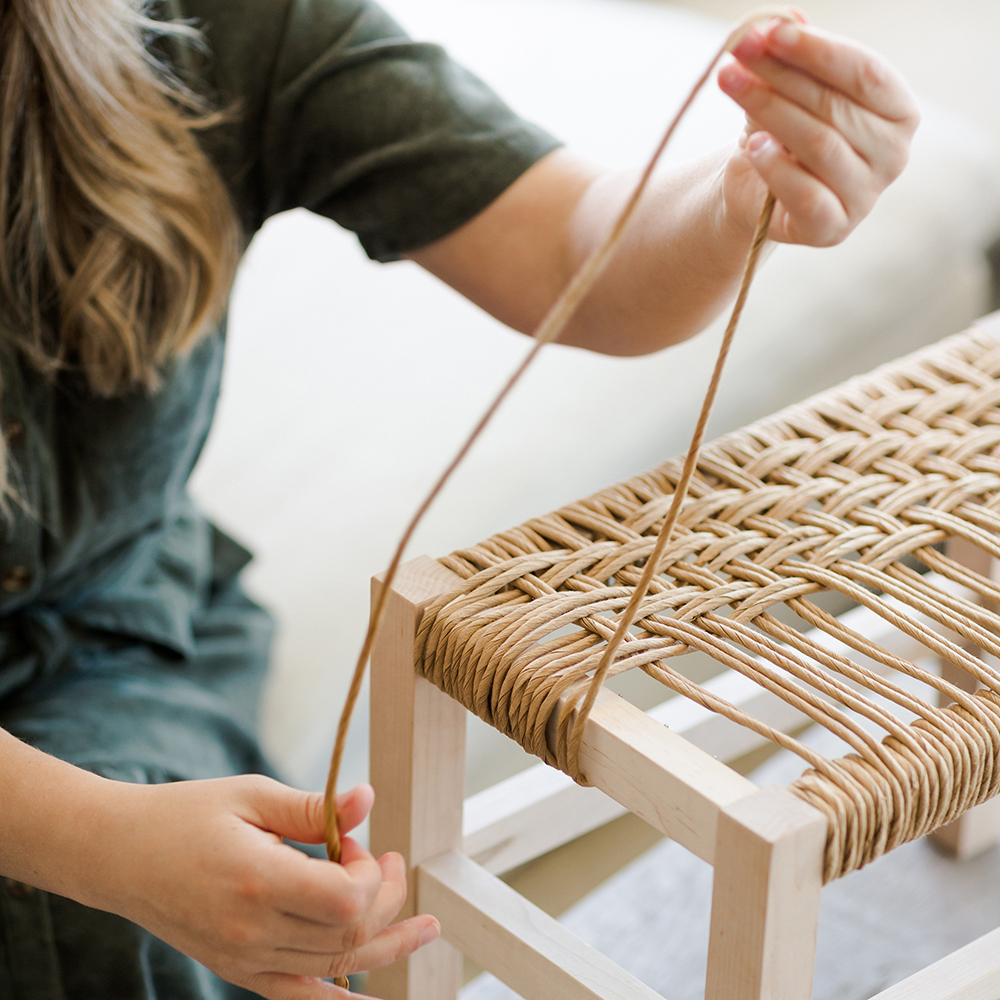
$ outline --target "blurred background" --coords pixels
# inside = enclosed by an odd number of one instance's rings
[[[230,344],[218,419],[192,485],[202,504],[221,525],[256,551],[247,584],[278,616],[280,628],[262,719],[266,747],[288,780],[302,787],[321,788],[336,723],[367,618],[369,578],[384,567],[408,517],[497,387],[524,354],[526,343],[409,263],[376,265],[365,258],[352,235],[301,211],[268,221],[242,264],[232,304]],[[925,113],[908,170],[846,244],[831,250],[778,248],[755,283],[713,419],[712,434],[721,433],[963,328],[996,305],[995,245],[1000,235],[1000,79],[995,69],[1000,33],[1000,4],[993,0],[816,0],[802,5],[811,22],[876,47],[910,79]],[[519,109],[598,163],[624,168],[644,163],[673,111],[735,21],[749,9],[739,0],[388,0],[386,6],[414,36],[441,41]],[[647,359],[605,359],[557,345],[549,348],[440,500],[411,546],[410,555],[442,555],[615,482],[684,451],[721,333],[718,323],[695,340]],[[736,140],[743,117],[712,85],[692,109],[667,158],[675,163]],[[531,763],[517,746],[472,719],[470,726],[468,789],[473,793]],[[589,871],[574,897],[548,895],[546,907],[559,913],[623,859],[604,844],[567,862]],[[367,713],[363,704],[351,734],[344,786],[366,776]],[[665,893],[683,892],[701,878],[680,867]],[[634,829],[625,854],[635,855],[653,839]],[[838,980],[824,996],[862,996]],[[974,935],[969,921],[953,933]]]

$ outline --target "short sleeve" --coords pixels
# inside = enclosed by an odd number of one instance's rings
[[[368,255],[379,260],[391,260],[442,237],[481,211],[542,156],[560,145],[550,134],[518,117],[488,86],[456,63],[437,45],[413,41],[379,6],[360,0],[182,0],[183,11],[202,24],[210,52],[204,62],[210,90],[234,109],[234,120],[205,142],[211,156],[214,152],[248,223],[255,226],[269,216],[294,207],[308,208],[356,232]]]

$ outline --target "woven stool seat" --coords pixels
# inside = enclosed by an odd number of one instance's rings
[[[677,527],[611,673],[640,669],[668,688],[800,754],[809,767],[789,790],[826,814],[828,821],[824,879],[829,880],[861,866],[902,842],[935,830],[1000,790],[1000,674],[989,658],[1000,654],[1000,588],[967,560],[952,558],[946,544],[959,540],[989,559],[1000,554],[1000,340],[982,325],[706,445]],[[533,753],[584,782],[566,742],[574,712],[651,551],[680,473],[681,461],[674,461],[439,560],[465,584],[434,599],[423,613],[417,637],[417,669],[440,689]],[[841,737],[854,752],[833,761],[685,676],[681,657],[694,649],[706,653]],[[823,609],[815,596],[835,591],[923,648],[927,657],[897,655],[891,643],[873,641]],[[948,680],[926,658],[935,657],[968,676],[969,685]]]

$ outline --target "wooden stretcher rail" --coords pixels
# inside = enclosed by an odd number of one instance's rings
[[[627,813],[626,808],[596,788],[583,788],[561,772],[540,763],[464,801],[463,851],[493,874],[500,874],[558,847]],[[682,697],[673,697],[645,713],[657,726],[664,726],[696,748],[727,764],[767,743],[764,737]],[[780,731],[790,732],[809,721],[805,715],[739,673],[727,669],[703,687]],[[927,653],[916,641],[891,626],[868,608],[858,606],[840,617],[845,626],[876,641],[893,654],[906,658],[917,658]],[[834,651],[850,653],[857,662],[864,659],[825,635],[822,643]],[[865,659],[863,665],[886,672],[883,666]],[[820,638],[814,630],[808,636]]]
[[[580,941],[557,922],[492,875],[461,854],[449,852],[417,869],[417,898],[419,910],[432,912],[441,920],[443,936],[452,945],[490,971],[526,1000],[660,1000],[659,995],[632,977],[594,949]]]
[[[592,785],[615,797],[625,808],[711,864],[714,859],[719,811],[758,791],[751,781],[657,722],[619,696],[602,689],[587,720],[580,751],[580,767]]]
[[[872,1000],[996,1000],[1000,995],[1000,928],[956,951],[905,980],[880,993]]]

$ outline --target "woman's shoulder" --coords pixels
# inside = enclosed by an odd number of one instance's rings
[[[378,22],[383,29],[390,26],[390,33],[395,34],[400,30],[374,0],[160,0],[161,17],[190,23],[201,31],[213,47],[220,45],[226,48],[241,47],[257,53],[296,42],[304,45],[329,43],[360,22]]]
[[[263,97],[265,89],[279,87],[302,74],[309,66],[339,50],[384,40],[406,41],[405,33],[374,0],[159,0],[158,17],[183,22],[197,29],[200,40],[180,40],[188,52],[188,59],[197,64],[199,75],[215,95],[252,106],[255,97]]]
[[[263,159],[280,132],[281,160],[295,161],[293,146],[302,141],[315,141],[317,131],[329,136],[343,126],[343,115],[358,113],[357,95],[350,101],[310,99],[335,66],[352,67],[358,62],[351,53],[386,40],[405,43],[406,35],[374,0],[158,0],[153,11],[158,20],[180,22],[196,29],[190,34],[169,33],[160,41],[168,61],[183,79],[225,115],[222,124],[200,134],[202,145],[219,170],[234,199],[245,229],[252,233],[275,208],[275,180],[263,166]]]
[[[172,37],[171,41],[183,51],[182,61],[196,64],[199,75],[207,75],[214,88],[226,90],[246,88],[246,78],[264,77],[283,41],[288,18],[297,0],[160,0],[155,9],[159,20],[182,23],[196,29],[197,35]]]

